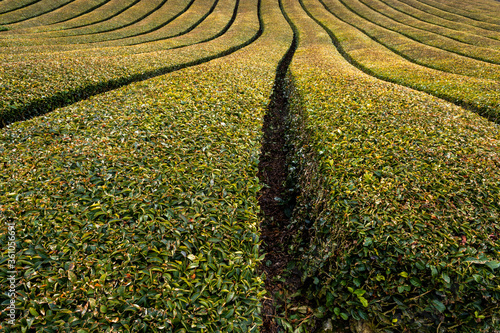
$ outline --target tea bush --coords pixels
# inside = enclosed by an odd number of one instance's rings
[[[298,255],[308,290],[302,295],[309,295],[318,315],[331,317],[336,320],[349,319],[368,321],[384,331],[429,331],[443,330],[467,332],[490,331],[500,328],[500,240],[500,178],[498,174],[500,127],[475,114],[427,95],[368,76],[349,64],[334,48],[328,34],[306,17],[298,4],[287,0],[287,10],[300,31],[299,46],[289,69],[291,96],[290,139],[294,147],[290,169],[298,179],[297,188],[300,192],[292,225],[299,233],[291,251]]]
[[[108,330],[142,332],[256,332],[260,323],[260,300],[264,292],[261,278],[256,269],[260,261],[257,193],[261,186],[256,176],[260,149],[262,119],[271,93],[276,67],[291,42],[291,31],[274,0],[263,0],[262,6],[263,35],[249,46],[229,56],[108,92],[34,119],[9,125],[0,131],[0,148],[3,171],[0,177],[0,195],[2,223],[11,217],[16,223],[19,302],[16,306],[19,316],[11,330],[32,329],[99,332]],[[6,265],[1,265],[0,283],[6,284]],[[0,301],[10,301],[3,293]],[[2,243],[7,235],[2,228]]]

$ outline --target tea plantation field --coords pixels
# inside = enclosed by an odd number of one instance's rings
[[[0,0],[0,332],[360,332],[500,332],[500,2],[493,0]]]

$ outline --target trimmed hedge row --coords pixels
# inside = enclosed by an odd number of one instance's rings
[[[259,224],[257,194],[260,187],[256,174],[259,159],[262,121],[271,93],[276,67],[292,41],[291,31],[274,0],[264,0],[262,4],[263,35],[251,45],[229,56],[102,94],[39,118],[13,124],[0,131],[0,148],[3,170],[0,179],[0,198],[2,214],[1,241],[5,243],[5,219],[12,218],[16,223],[19,302],[16,306],[19,317],[13,331],[29,328],[50,331],[59,330],[81,332],[124,331],[139,332],[258,332],[260,300],[264,292],[262,281],[256,269],[260,261],[258,228]],[[5,285],[7,276],[5,268],[6,249],[2,248],[0,282]],[[3,306],[10,300],[2,293],[0,302]]]
[[[46,13],[21,22],[10,25],[11,30],[24,29],[37,26],[45,26],[71,20],[94,10],[106,4],[110,0],[75,0],[57,9],[54,9]]]
[[[500,13],[500,9],[498,6],[498,2],[494,1],[487,1],[482,9],[478,5],[477,1],[467,1],[462,3],[458,7],[456,0],[454,5],[449,2],[450,1],[445,2],[440,0],[434,1],[428,1],[424,0],[420,1],[441,10],[455,13],[461,16],[470,18],[477,21],[482,21],[491,23],[497,26],[496,30],[500,29],[500,18],[497,17]]]
[[[473,12],[482,13],[489,17],[486,19],[492,18],[497,20],[496,23],[500,25],[500,22],[497,17],[500,13],[500,4],[495,0],[477,0],[477,1],[465,3],[464,4],[463,8]],[[448,5],[456,5],[460,3],[459,1],[453,0],[448,2]],[[437,2],[442,2],[441,0]]]
[[[41,113],[65,102],[65,98],[70,102],[75,99],[79,100],[83,96],[88,96],[97,92],[162,73],[206,61],[236,50],[248,44],[259,35],[259,23],[256,3],[252,0],[241,0],[235,21],[224,35],[211,41],[178,49],[161,51],[149,53],[110,58],[100,57],[94,57],[82,59],[66,57],[62,54],[54,54],[50,59],[6,64],[2,65],[0,79],[3,85],[2,98],[0,102],[0,122],[4,123]]]
[[[147,27],[147,17],[156,11],[161,11],[161,7],[166,4],[166,0],[155,0],[153,1],[141,1],[122,13],[110,19],[100,23],[75,29],[52,31],[34,34],[11,34],[11,39],[1,41],[0,46],[6,48],[6,47],[29,46],[59,44],[84,44],[94,42],[105,41],[107,37],[127,37],[130,32],[126,27],[135,25],[135,29],[140,31],[141,24],[144,19]],[[42,21],[39,25],[47,25]],[[154,25],[159,22],[153,22]]]
[[[496,48],[500,38],[500,34],[492,31],[483,29],[457,22],[446,20],[419,10],[415,8],[394,0],[360,0],[365,4],[386,15],[402,23],[405,23],[418,28],[435,32],[468,43],[481,46]]]
[[[55,23],[49,26],[32,27],[24,29],[19,29],[21,32],[32,33],[56,30],[72,29],[95,24],[105,21],[121,13],[139,2],[141,0],[111,0],[101,7],[91,12],[84,15],[65,22]]]
[[[432,24],[421,20],[411,15],[411,12],[407,13],[401,10],[396,10],[380,1],[376,0],[359,0],[359,1],[373,10],[378,12],[387,17],[397,22],[405,24],[415,28],[431,32],[454,39],[461,42],[473,45],[495,49],[500,49],[500,41],[494,39],[481,36],[473,33],[473,29],[469,27],[463,31],[447,27],[440,24]]]
[[[144,4],[131,7],[125,17],[120,16],[122,19],[121,25],[112,26],[111,21],[108,27],[106,24],[100,24],[98,29],[93,25],[72,29],[59,29],[55,31],[44,31],[33,33],[23,31],[20,42],[24,45],[35,45],[40,44],[44,45],[59,44],[76,44],[95,43],[108,40],[123,38],[130,36],[141,34],[149,30],[154,29],[168,21],[184,10],[187,6],[185,2],[173,1],[157,0],[145,6]]]
[[[363,321],[387,332],[413,331],[418,332],[454,331],[467,332],[491,332],[500,329],[500,179],[499,173],[500,127],[468,111],[428,95],[375,79],[354,68],[333,47],[329,36],[304,13],[295,1],[287,0],[285,8],[299,29],[299,45],[289,69],[290,87],[290,141],[294,148],[290,161],[290,170],[297,178],[299,195],[293,218],[293,227],[299,231],[292,250],[301,260],[297,263],[305,276],[307,290],[301,294],[309,298],[317,317]]]
[[[498,79],[500,75],[500,50],[496,50],[487,46],[479,46],[468,44],[425,30],[414,28],[404,23],[399,23],[376,12],[358,1],[346,0],[340,0],[342,4],[352,12],[347,15],[338,14],[344,19],[362,30],[368,35],[382,44],[417,63],[445,71],[465,75],[489,79]]]
[[[2,3],[0,3],[0,14],[4,14],[12,11],[17,10],[30,5],[41,0],[13,0],[9,1],[2,1]]]
[[[496,81],[463,76],[440,71],[414,64],[394,53],[365,35],[354,27],[342,21],[331,12],[336,14],[337,10],[342,11],[337,0],[325,0],[324,2],[332,12],[328,11],[318,2],[305,1],[306,9],[331,35],[333,41],[346,58],[370,74],[380,78],[426,92],[454,103],[469,107],[489,118],[495,120],[500,119],[500,83]]]
[[[469,25],[496,32],[500,32],[500,27],[493,23],[481,20],[474,19],[458,14],[455,9],[448,8],[448,10],[443,10],[441,9],[419,0],[397,0],[407,4],[420,10],[438,17],[448,20],[458,22]]]
[[[93,44],[79,45],[40,46],[20,48],[7,48],[3,50],[12,53],[3,55],[3,62],[22,61],[30,61],[47,58],[48,55],[53,56],[57,53],[61,52],[60,56],[68,56],[81,58],[92,57],[110,57],[152,52],[168,49],[177,48],[202,42],[219,37],[230,27],[238,11],[238,2],[231,0],[218,0],[213,12],[205,18],[201,15],[208,10],[201,2],[194,2],[200,6],[193,5],[176,19],[160,29],[146,34],[117,40]]]
[[[29,20],[41,16],[54,10],[62,7],[77,0],[43,0],[29,6],[21,8],[15,11],[9,12],[4,14],[0,14],[0,24],[7,25],[15,24],[18,25],[23,24]]]

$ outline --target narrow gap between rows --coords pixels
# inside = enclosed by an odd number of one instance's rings
[[[259,202],[262,214],[261,233],[262,242],[261,252],[266,255],[260,266],[260,271],[265,273],[265,286],[267,293],[262,302],[262,312],[263,324],[260,333],[274,333],[281,332],[280,325],[276,318],[281,317],[286,294],[298,290],[301,284],[300,273],[290,274],[288,267],[293,259],[287,252],[287,245],[292,237],[292,232],[288,227],[295,203],[296,195],[289,183],[288,166],[286,162],[290,150],[287,143],[287,120],[289,107],[288,90],[290,82],[287,76],[288,69],[298,44],[298,35],[295,27],[285,12],[280,1],[280,7],[283,14],[293,31],[293,40],[288,50],[277,67],[273,90],[264,120],[262,131],[263,137],[259,167],[259,178],[263,186],[259,194]]]

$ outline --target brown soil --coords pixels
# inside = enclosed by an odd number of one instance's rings
[[[288,174],[287,163],[286,119],[288,111],[288,102],[286,96],[286,73],[296,47],[295,39],[278,67],[276,76],[274,89],[267,112],[264,118],[263,131],[263,140],[259,166],[259,178],[264,187],[260,190],[259,201],[262,213],[261,234],[262,241],[261,252],[267,254],[260,267],[261,272],[265,273],[265,287],[268,293],[262,301],[262,315],[264,324],[261,328],[261,333],[275,333],[280,331],[275,319],[280,314],[276,312],[276,307],[283,304],[285,298],[283,295],[295,292],[300,287],[300,276],[294,274],[283,282],[276,280],[284,274],[288,264],[292,258],[287,252],[287,245],[292,237],[291,232],[287,227],[290,222],[290,212],[293,208],[294,198],[285,186]]]

